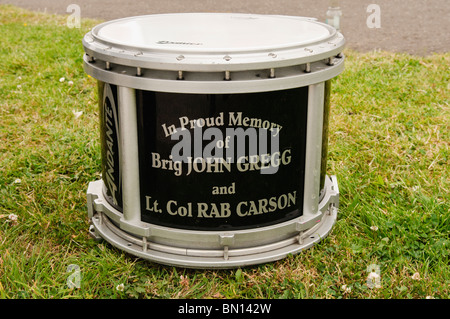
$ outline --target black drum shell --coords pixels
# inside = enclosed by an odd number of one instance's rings
[[[183,229],[200,230],[240,230],[277,224],[301,216],[303,212],[303,205],[308,97],[308,86],[293,89],[254,93],[228,94],[186,94],[136,90],[136,105],[138,133],[141,220],[146,223]],[[289,163],[280,165],[274,174],[263,174],[258,164],[246,163],[239,165],[234,157],[230,164],[222,167],[184,163],[176,171],[173,167],[173,161],[169,160],[172,148],[181,141],[168,137],[169,127],[176,128],[182,125],[180,120],[209,119],[221,130],[223,137],[227,137],[227,129],[256,130],[273,123],[282,127],[279,132],[267,130],[268,135],[277,135],[279,139],[279,154],[289,156]],[[120,104],[117,98],[117,86],[98,81],[100,112],[100,130],[102,154],[102,172],[105,198],[117,211],[122,211],[122,197],[118,129]],[[324,115],[323,129],[322,172],[326,171],[326,153],[328,117]],[[247,118],[258,124],[254,127],[242,125]],[[194,127],[201,135],[210,127]],[[324,111],[328,113],[329,98],[325,98]],[[193,138],[194,130],[189,123],[186,128]],[[330,81],[326,81],[325,97],[330,89]],[[212,140],[201,140],[203,148]],[[248,151],[250,142],[248,138],[246,145]],[[192,150],[196,147],[192,138]],[[266,154],[270,154],[269,146]],[[270,136],[267,141],[270,145]]]

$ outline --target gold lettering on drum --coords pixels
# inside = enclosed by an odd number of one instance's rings
[[[274,137],[278,136],[283,126],[280,124],[258,118],[244,116],[242,112],[228,112],[228,122],[225,121],[225,115],[222,111],[217,117],[212,117],[191,119],[186,116],[179,117],[177,126],[174,124],[169,125],[165,123],[161,124],[165,137],[168,137],[178,132],[177,128],[182,131],[188,129],[225,126],[227,122],[229,127],[248,127],[265,129],[271,132]]]
[[[185,205],[178,205],[178,202],[174,200],[169,200],[166,207],[168,214],[173,216],[188,217],[193,217],[193,205],[197,205],[197,218],[226,218],[231,216],[231,207],[230,203],[198,203],[194,204],[190,202]]]
[[[160,153],[151,153],[151,168],[173,171],[175,176],[180,176],[183,174],[187,176],[191,175],[191,173],[227,173],[232,172],[234,166],[238,172],[256,171],[255,170],[263,171],[281,166],[286,166],[290,164],[292,160],[291,149],[287,149],[282,152],[277,152],[258,155],[242,156],[237,159],[236,166],[232,165],[232,158],[209,158],[195,157],[197,158],[188,157],[184,169],[182,161],[174,161],[170,154],[169,159],[161,159]]]
[[[239,203],[236,208],[236,212],[238,216],[243,217],[254,215],[259,215],[264,213],[273,212],[277,210],[282,210],[286,208],[290,207],[296,204],[297,198],[297,192],[296,191],[287,194],[283,194],[278,197],[271,197],[267,199],[261,199],[257,201],[243,201]]]
[[[190,202],[181,204],[176,200],[169,200],[166,205],[166,212],[171,216],[207,219],[212,218],[228,218],[234,215],[241,217],[249,217],[283,210],[295,206],[297,202],[297,191],[252,201],[241,201],[233,208],[229,202],[210,203],[200,202],[196,203]],[[162,214],[163,210],[158,208],[158,200],[153,200],[150,196],[146,196],[146,210]]]
[[[276,123],[271,122],[267,120],[264,120],[256,118],[243,117],[242,112],[237,112],[235,116],[235,112],[229,112],[229,126],[240,126],[258,128],[262,128],[273,132],[273,136],[277,136],[281,130],[282,126]]]
[[[172,171],[174,175],[178,177],[213,173],[226,175],[230,173],[241,174],[254,171],[259,171],[263,174],[275,174],[280,166],[288,166],[292,164],[293,152],[291,148],[284,148],[280,150],[278,146],[280,133],[283,126],[274,122],[261,118],[245,116],[244,112],[221,112],[215,116],[193,119],[186,116],[181,116],[174,122],[161,124],[164,136],[173,140],[180,140],[174,146],[170,155],[165,159],[158,152],[151,152],[151,169]],[[261,194],[259,199],[247,200],[245,196],[238,200],[234,195],[249,190],[240,188],[240,182],[230,181],[226,185],[209,184],[211,201],[205,198],[191,202],[187,202],[179,198],[169,199],[159,207],[158,202],[150,196],[146,196],[146,211],[157,213],[164,212],[175,218],[208,219],[220,219],[238,217],[250,217],[271,213],[292,211],[297,209],[298,195],[296,190],[286,191],[282,194]],[[229,128],[220,130],[224,125]],[[209,143],[204,145],[204,140]],[[220,198],[221,202],[216,200]]]
[[[230,207],[230,203],[220,203],[219,206],[214,203],[198,203],[198,213],[197,217],[200,218],[225,218],[230,217],[231,213]]]

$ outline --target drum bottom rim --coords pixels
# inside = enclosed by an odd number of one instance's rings
[[[330,208],[329,213],[324,217],[319,225],[310,231],[304,233],[300,241],[298,235],[280,242],[258,247],[262,252],[248,254],[245,249],[203,250],[200,257],[195,254],[199,250],[191,249],[179,249],[179,253],[175,253],[173,247],[149,243],[138,245],[142,240],[136,237],[131,240],[132,236],[123,232],[117,227],[107,218],[100,224],[94,218],[90,228],[90,232],[95,238],[104,239],[113,246],[130,254],[147,260],[161,264],[186,268],[203,269],[222,269],[235,268],[277,261],[285,258],[289,255],[297,254],[309,248],[318,243],[330,233],[337,219],[337,208]],[[143,249],[143,245],[147,245],[147,249]],[[212,255],[208,258],[206,255]]]
[[[88,204],[90,223],[89,233],[98,240],[104,239],[113,246],[130,254],[156,263],[186,268],[217,269],[234,268],[259,264],[276,261],[300,252],[311,247],[329,235],[337,219],[338,207],[338,194],[336,177],[328,177],[328,188],[334,190],[334,194],[325,195],[320,204],[321,209],[319,218],[314,218],[309,228],[303,228],[294,234],[290,233],[288,236],[272,242],[267,242],[246,247],[237,247],[233,245],[232,237],[224,237],[221,248],[180,247],[169,243],[160,243],[147,240],[152,236],[141,236],[124,231],[105,211],[107,211],[101,199],[94,204],[92,198],[92,189],[88,193]],[[93,183],[100,184],[101,180]],[[101,197],[101,193],[96,196]]]

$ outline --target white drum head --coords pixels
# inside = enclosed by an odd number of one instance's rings
[[[85,35],[83,42],[85,53],[85,68],[87,73],[102,81],[140,89],[151,89],[156,91],[194,93],[225,93],[256,92],[291,88],[327,80],[343,71],[343,59],[334,59],[342,52],[345,42],[343,35],[330,26],[312,18],[288,16],[221,13],[177,13],[140,16],[109,21],[98,25]]]
[[[85,36],[83,43],[87,54],[101,60],[123,65],[162,70],[211,72],[218,71],[241,71],[297,65],[320,60],[340,53],[344,45],[344,37],[332,27],[311,18],[286,16],[219,13],[177,13],[132,17],[105,22],[95,27]]]
[[[238,14],[211,14],[194,13],[190,14],[177,14],[151,15],[117,20],[99,26],[93,30],[94,36],[99,40],[114,46],[122,46],[133,47],[139,50],[171,51],[182,52],[213,53],[250,52],[269,50],[276,50],[310,45],[327,39],[333,36],[336,31],[323,24],[317,22],[312,19],[291,17]]]

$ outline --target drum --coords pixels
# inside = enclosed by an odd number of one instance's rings
[[[87,194],[90,233],[133,255],[159,263],[190,268],[230,268],[275,261],[312,246],[328,234],[336,221],[339,199],[337,179],[326,174],[328,134],[330,81],[344,70],[344,36],[329,26],[311,18],[287,16],[217,13],[183,13],[139,16],[105,22],[93,28],[83,39],[85,72],[98,80],[102,178],[89,184]]]

